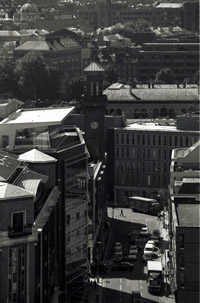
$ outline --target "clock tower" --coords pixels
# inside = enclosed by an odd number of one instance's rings
[[[98,63],[92,62],[89,66],[84,69],[84,72],[86,76],[87,82],[87,87],[86,92],[83,99],[83,103],[85,114],[85,138],[86,144],[90,154],[90,161],[104,160],[105,154],[105,140],[104,121],[106,104],[107,100],[107,96],[102,94],[102,86],[103,82],[104,70]]]

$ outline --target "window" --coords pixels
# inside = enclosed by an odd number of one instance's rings
[[[184,137],[180,136],[180,147],[184,146],[183,145],[183,138]]]
[[[184,254],[182,253],[180,254],[179,255],[179,261],[180,267],[185,268],[185,261]]]
[[[148,145],[150,145],[150,135],[148,135],[147,139],[148,137]]]
[[[174,141],[174,145],[177,146],[177,136],[175,136]]]
[[[117,147],[116,152],[116,156],[118,159],[119,155],[119,147]]]
[[[122,146],[122,155],[121,155],[123,159],[124,157],[124,148]]]
[[[127,158],[129,158],[129,148],[126,149],[127,154]]]
[[[116,144],[119,144],[119,134],[116,134]]]
[[[153,135],[153,145],[155,145],[156,144],[155,135]]]
[[[169,146],[172,146],[172,136],[169,136]]]
[[[124,144],[124,134],[121,134],[121,144]]]
[[[76,220],[79,220],[80,218],[80,213],[78,212],[76,212]]]
[[[184,234],[180,234],[179,237],[179,245],[180,249],[184,249]]]
[[[134,146],[134,133],[132,136],[132,143]]]
[[[22,212],[12,213],[12,228],[14,231],[15,232],[23,232],[23,230],[25,222],[25,211]]]
[[[159,134],[158,139],[158,144],[160,147],[161,143],[161,136]]]
[[[185,287],[185,277],[184,273],[180,273],[180,285],[181,287]]]
[[[129,135],[127,133],[127,144],[129,144]]]
[[[2,136],[2,148],[7,148],[5,147],[9,146],[9,136]]]

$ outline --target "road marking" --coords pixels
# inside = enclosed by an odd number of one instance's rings
[[[140,292],[142,297],[142,291],[143,285],[142,284],[142,280],[140,280]]]

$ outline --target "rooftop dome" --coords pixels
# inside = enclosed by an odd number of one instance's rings
[[[21,12],[24,13],[38,13],[38,11],[37,6],[30,1],[29,2],[24,4],[21,9]]]

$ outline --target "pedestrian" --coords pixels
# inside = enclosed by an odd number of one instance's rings
[[[121,216],[125,217],[123,211],[123,209],[121,209],[120,216]]]

